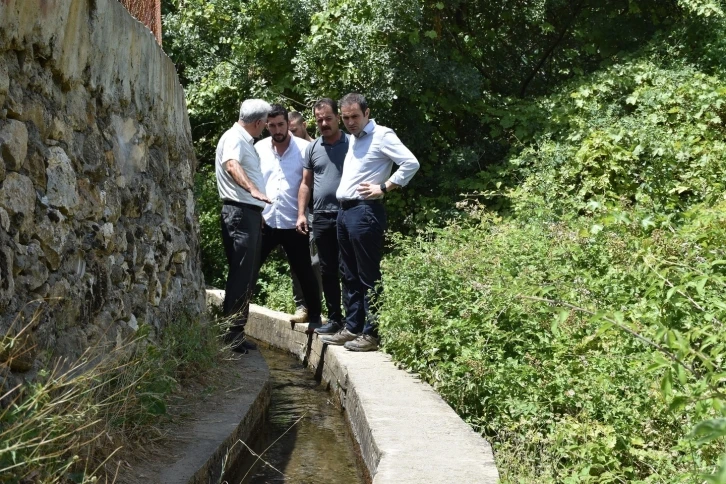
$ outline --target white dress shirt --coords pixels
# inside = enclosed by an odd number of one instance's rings
[[[303,167],[303,155],[309,142],[288,133],[290,140],[288,147],[283,154],[279,155],[273,147],[271,137],[265,138],[254,145],[260,157],[262,174],[264,181],[265,193],[272,202],[263,209],[263,217],[267,225],[276,229],[295,229],[297,220],[297,198],[302,179]]]
[[[364,199],[357,190],[362,182],[378,185],[388,181],[404,187],[419,169],[419,163],[412,153],[400,140],[392,129],[377,124],[371,118],[359,135],[350,137],[349,149],[344,162],[342,176],[336,195],[339,201]],[[399,168],[391,177],[393,163],[398,164]]]

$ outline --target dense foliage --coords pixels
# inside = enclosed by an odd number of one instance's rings
[[[238,101],[256,95],[303,110],[319,97],[360,90],[370,97],[374,117],[394,128],[423,164],[411,186],[386,201],[393,228],[385,263],[381,326],[385,349],[402,365],[423,375],[461,415],[492,440],[504,482],[726,482],[726,466],[721,463],[726,432],[724,378],[726,256],[723,242],[726,230],[726,111],[724,2],[716,0],[633,0],[626,2],[543,0],[458,0],[447,2],[416,0],[302,0],[272,3],[268,0],[187,0],[165,5],[165,45],[178,66],[185,87],[200,162],[212,163],[215,140],[234,119]],[[213,171],[205,165],[197,179],[207,281],[218,285],[224,278]],[[289,281],[278,259],[264,269],[259,301],[289,310]]]

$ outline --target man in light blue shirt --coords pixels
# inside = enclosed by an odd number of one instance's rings
[[[419,163],[409,149],[403,145],[393,130],[379,125],[372,119],[364,95],[350,92],[339,102],[343,121],[351,136],[349,149],[344,162],[340,184],[335,194],[340,203],[337,221],[339,247],[344,284],[345,328],[335,335],[322,337],[323,342],[343,346],[350,351],[375,351],[378,347],[378,339],[375,302],[381,290],[380,262],[382,257],[386,216],[382,201],[386,193],[407,185],[419,168]],[[400,167],[392,176],[391,174],[394,163]]]

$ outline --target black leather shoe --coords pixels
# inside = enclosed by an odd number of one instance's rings
[[[257,350],[257,344],[251,341],[252,340],[245,339],[241,344],[245,349],[250,350]]]
[[[342,329],[342,325],[335,321],[330,321],[321,327],[317,328],[314,332],[317,334],[328,335],[337,333]]]
[[[230,344],[230,350],[243,354],[247,354],[249,350],[257,350],[257,345],[253,342],[246,339],[246,335],[243,333],[230,337],[229,335],[225,335],[224,341]]]

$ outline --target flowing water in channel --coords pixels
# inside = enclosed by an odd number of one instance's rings
[[[362,484],[364,480],[356,461],[356,450],[341,411],[332,401],[332,395],[321,385],[316,382],[312,373],[304,368],[299,360],[292,356],[276,350],[260,348],[270,370],[272,389],[271,404],[265,425],[251,446],[254,451],[259,454],[272,444],[262,458],[277,470],[258,461],[250,470],[255,458],[248,456],[231,471],[227,480],[230,484],[247,483],[261,484],[266,483]]]

